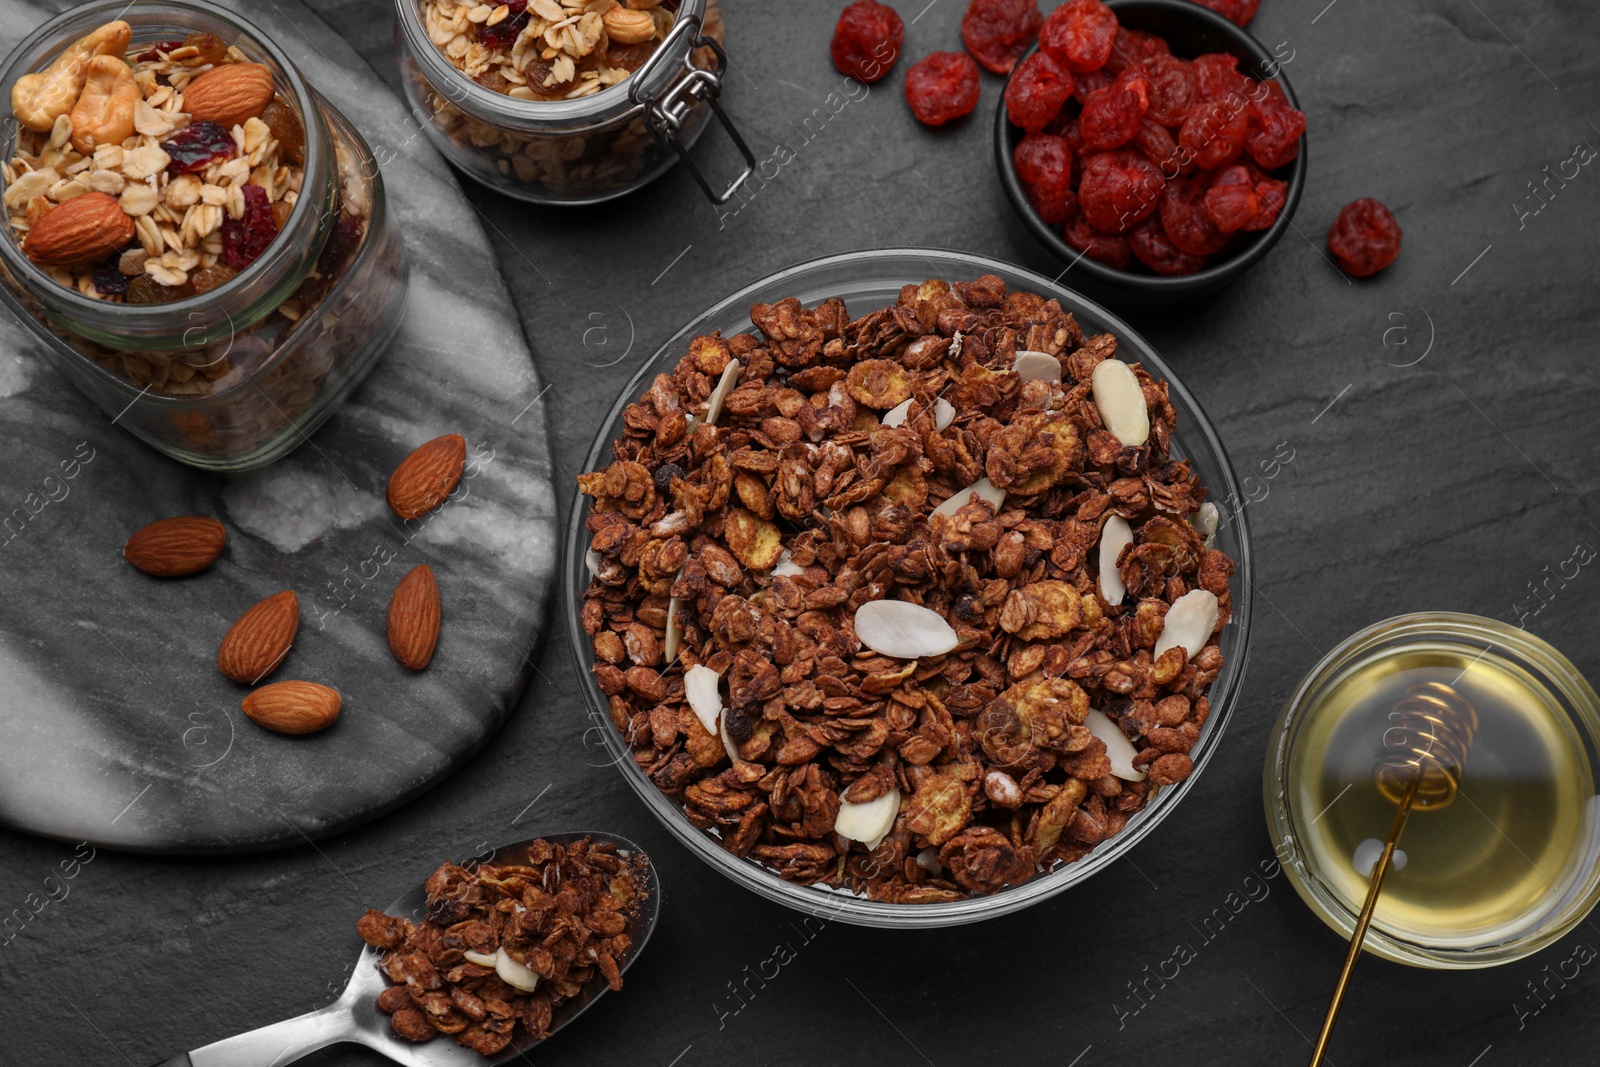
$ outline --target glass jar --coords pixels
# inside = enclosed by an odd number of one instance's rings
[[[572,100],[520,99],[482,85],[453,64],[442,51],[452,40],[434,41],[423,22],[422,0],[396,0],[396,34],[402,82],[421,129],[447,159],[485,186],[517,198],[541,204],[593,204],[620,197],[651,182],[682,158],[710,200],[719,204],[729,200],[754,169],[755,157],[718,102],[728,60],[722,46],[722,18],[716,0],[683,0],[670,32],[632,75],[610,87]],[[716,190],[688,153],[714,114],[744,159],[743,171],[725,188]]]
[[[129,6],[124,0],[105,0],[76,7],[41,26],[4,61],[4,86],[47,66],[64,48],[107,22],[122,18],[133,28],[130,50],[208,32],[271,71],[277,98],[297,111],[304,133],[303,170],[298,196],[269,246],[228,281],[208,291],[163,303],[138,304],[102,299],[64,284],[63,272],[33,264],[10,229],[0,239],[0,296],[30,329],[48,360],[122,427],[179,461],[203,468],[238,471],[270,463],[303,442],[369,372],[402,319],[408,280],[399,235],[387,211],[382,178],[365,141],[341,114],[307,84],[288,57],[258,30],[224,10],[191,0],[154,0]],[[0,135],[8,168],[26,131],[10,116]]]

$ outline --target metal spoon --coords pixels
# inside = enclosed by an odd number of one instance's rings
[[[378,951],[367,945],[358,960],[353,975],[339,999],[327,1007],[180,1054],[153,1067],[266,1067],[293,1062],[313,1051],[335,1043],[352,1042],[370,1047],[396,1062],[414,1067],[486,1067],[506,1063],[542,1042],[520,1028],[517,1038],[499,1054],[489,1058],[457,1044],[445,1034],[422,1044],[407,1043],[393,1034],[387,1017],[375,1008],[376,997],[390,984],[377,965]],[[628,928],[632,943],[619,968],[625,973],[641,954],[657,922],[662,893],[654,864],[647,865],[643,888],[648,894],[637,917]],[[551,1025],[552,1036],[573,1021],[610,989],[606,981],[598,974],[585,985],[579,995],[555,1008]],[[643,854],[643,850],[623,837],[599,832],[544,834],[542,839],[565,846],[588,836],[596,844],[611,843],[621,852]],[[386,913],[421,918],[426,908],[425,890],[420,885],[385,908]],[[502,855],[508,863],[524,862],[532,839],[498,847],[484,863]]]

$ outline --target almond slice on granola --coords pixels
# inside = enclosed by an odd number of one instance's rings
[[[940,515],[951,517],[962,507],[970,502],[970,497],[975,494],[981,499],[989,502],[997,513],[1003,504],[1006,496],[1005,491],[993,485],[988,478],[984,477],[954,494],[933,510],[930,517]]]
[[[719,417],[728,394],[733,389],[741,370],[741,362],[737,359],[732,359],[724,370],[718,383],[708,399],[706,411],[698,418],[691,416],[689,420],[690,428],[699,423],[714,425]]]
[[[1134,765],[1133,761],[1137,754],[1136,748],[1118,726],[1099,709],[1089,709],[1084,725],[1105,745],[1113,776],[1128,781],[1143,781],[1147,773]]]
[[[941,396],[934,401],[935,431],[943,431],[953,422],[956,413],[954,407]],[[915,398],[908,398],[885,413],[880,420],[881,426],[898,427],[904,424],[909,415],[910,407]]]
[[[928,608],[900,600],[878,600],[865,602],[855,612],[854,625],[857,638],[875,653],[901,659],[916,659],[941,655],[950,652],[960,644],[959,636],[942,615]]]
[[[1112,514],[1103,525],[1098,550],[1099,585],[1101,594],[1108,605],[1114,606],[1121,604],[1126,594],[1126,587],[1117,564],[1118,558],[1123,549],[1133,541],[1132,529],[1121,515]]]
[[[1218,598],[1212,593],[1202,589],[1194,589],[1186,593],[1172,604],[1165,616],[1163,629],[1157,640],[1153,653],[1155,659],[1173,647],[1182,646],[1190,661],[1204,648],[1216,627],[1219,614]]]
[[[1150,431],[1149,413],[1141,386],[1129,365],[1117,359],[1106,359],[1096,365],[1091,375],[1092,389],[1095,403],[1107,428],[1124,446],[1139,447],[1147,442]]]
[[[872,800],[861,802],[842,800],[833,831],[845,838],[864,843],[869,851],[875,849],[892,828],[899,811],[901,796],[899,788],[890,788],[887,792]]]
[[[1022,381],[1039,380],[1059,383],[1062,379],[1062,372],[1060,361],[1047,353],[1027,350],[1018,350],[1016,355],[1012,370],[1018,374]]]
[[[720,693],[720,676],[714,669],[703,665],[696,665],[689,668],[684,675],[685,697],[691,709],[708,733],[714,734],[718,732],[723,709]]]

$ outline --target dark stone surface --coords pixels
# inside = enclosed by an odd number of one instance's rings
[[[661,929],[625,989],[541,1052],[545,1063],[1073,1063],[1278,1064],[1306,1059],[1344,949],[1278,877],[1208,941],[1193,930],[1270,855],[1259,780],[1269,727],[1288,691],[1323,651],[1361,626],[1399,612],[1440,607],[1514,620],[1530,583],[1585,541],[1600,548],[1590,425],[1600,394],[1593,372],[1600,178],[1586,167],[1519,229],[1517,199],[1583,141],[1600,142],[1594,13],[1578,3],[1265,1],[1255,29],[1269,47],[1290,40],[1296,56],[1286,70],[1311,115],[1311,181],[1292,232],[1254,272],[1206,309],[1133,319],[1209,409],[1243,474],[1288,440],[1297,454],[1251,507],[1261,596],[1246,698],[1219,754],[1185,803],[1127,861],[1043,906],[982,926],[904,936],[837,925],[804,933],[795,915],[740,891],[678,849],[585,740],[568,650],[552,638],[524,706],[479,756],[417,803],[318,847],[203,862],[100,853],[0,954],[6,1000],[4,1062],[144,1062],[326,1003],[358,953],[352,924],[362,908],[397,897],[443,856],[547,830],[605,826],[639,840],[658,859],[667,894]],[[824,56],[836,3],[736,4],[730,14],[731,108],[762,155],[789,140],[798,157],[724,225],[682,172],[620,204],[556,214],[476,192],[550,395],[557,484],[568,484],[600,415],[641,358],[724,292],[794,261],[849,248],[926,243],[1014,258],[988,153],[993,77],[972,123],[940,133],[916,129],[899,98],[903,69],[836,116],[805,146],[795,130],[839,81]],[[1588,922],[1541,956],[1491,971],[1436,974],[1363,959],[1332,1049],[1332,1062],[1499,1066],[1589,1061],[1596,1038],[1594,968],[1552,978],[1580,942],[1600,946],[1600,927]],[[1340,205],[1363,194],[1386,200],[1407,231],[1397,265],[1371,282],[1347,285],[1320,255],[1322,236]],[[1587,566],[1525,624],[1600,675],[1598,576]],[[0,910],[21,906],[72,847],[19,834],[0,835]],[[376,0],[336,0],[324,12],[380,68],[391,57],[391,12]],[[910,55],[958,46],[959,0],[902,3]],[[1135,1015],[1127,983],[1146,980],[1182,941],[1198,954]],[[376,1056],[340,1049],[305,1062],[374,1065]],[[595,313],[630,354],[596,348]],[[519,265],[524,254],[539,263],[551,285]],[[749,984],[739,1012],[728,982]],[[780,941],[795,958],[773,971]]]
[[[528,659],[545,616],[556,549],[541,383],[496,279],[469,281],[489,253],[487,239],[438,157],[421,152],[395,156],[385,171],[388,204],[411,244],[411,290],[400,330],[367,380],[311,441],[270,467],[231,477],[181,467],[122,431],[46,365],[36,340],[8,316],[0,365],[0,432],[8,458],[0,477],[9,518],[69,456],[85,460],[60,495],[19,528],[2,532],[6,595],[0,605],[0,680],[15,696],[15,720],[0,751],[0,823],[67,840],[156,852],[222,851],[292,846],[357,824],[423,790],[472,755],[511,713],[531,674]],[[239,710],[243,690],[215,670],[216,645],[234,619],[259,600],[287,587],[298,591],[302,621],[293,651],[271,680],[298,678],[333,685],[345,696],[339,723],[314,737],[290,738],[257,728]],[[300,38],[282,4],[251,12],[354,125],[376,138],[406,122],[406,110],[341,41]],[[213,515],[231,530],[225,555],[203,576],[163,581],[138,573],[119,559],[123,540],[146,522],[174,514]],[[469,467],[449,501],[422,519],[401,523],[383,501],[389,474],[412,448],[450,431],[469,439]],[[439,580],[447,628],[428,672],[411,673],[394,661],[383,636],[389,596],[401,575],[427,562]],[[8,46],[47,16],[42,5],[0,34]],[[467,329],[451,320],[456,308],[486,297]]]

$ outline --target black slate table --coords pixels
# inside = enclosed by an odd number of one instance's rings
[[[1600,570],[1533,590],[1583,546],[1600,547],[1594,431],[1600,172],[1542,184],[1581,143],[1600,144],[1600,19],[1582,2],[1265,0],[1253,31],[1294,51],[1287,70],[1310,116],[1310,183],[1290,235],[1245,279],[1203,309],[1132,317],[1212,414],[1242,474],[1287,442],[1295,451],[1250,509],[1257,543],[1259,607],[1245,700],[1192,797],[1124,862],[1049,903],[986,925],[907,935],[812,923],[744,892],[696,862],[650,819],[592,741],[559,627],[547,642],[523,706],[475,759],[422,799],[351,833],[281,852],[206,861],[81,854],[68,890],[0,949],[0,1062],[140,1064],[327,1003],[355,959],[354,917],[408,889],[442,857],[549,830],[609,827],[637,839],[656,856],[668,893],[662,926],[625,990],[532,1058],[542,1063],[766,1063],[1284,1064],[1306,1058],[1344,948],[1277,876],[1204,938],[1193,927],[1242,894],[1271,852],[1261,811],[1260,769],[1272,717],[1318,654],[1363,625],[1403,611],[1438,608],[1500,617],[1555,641],[1590,678],[1600,677]],[[990,121],[1001,82],[986,76],[979,112],[954,130],[918,129],[902,101],[903,69],[823,122],[805,123],[842,82],[825,57],[836,2],[731,3],[729,106],[761,158],[786,142],[796,153],[737,210],[714,211],[681,171],[620,204],[554,213],[473,189],[549,392],[556,484],[568,487],[602,411],[653,348],[720,295],[792,262],[857,247],[926,243],[1015,259],[990,158]],[[1591,967],[1600,921],[1589,921],[1544,954],[1491,971],[1435,974],[1363,959],[1330,1055],[1334,1064],[1510,1065],[1592,1061],[1600,973]],[[1397,265],[1370,282],[1348,284],[1322,256],[1323,235],[1340,205],[1362,195],[1385,200],[1407,232]],[[0,912],[22,905],[75,850],[68,844],[0,833]],[[379,0],[328,0],[321,10],[392,81],[392,10]],[[960,0],[908,0],[908,56],[959,47]],[[1176,978],[1150,980],[1180,941],[1195,950]],[[374,1065],[373,1054],[334,1048],[303,1062]]]

